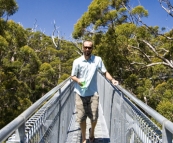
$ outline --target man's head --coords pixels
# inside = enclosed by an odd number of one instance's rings
[[[91,41],[87,40],[83,42],[83,51],[85,58],[89,58],[91,55],[93,48],[93,43]]]

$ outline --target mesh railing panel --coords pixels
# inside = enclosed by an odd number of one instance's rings
[[[135,105],[144,104],[140,101],[135,102],[135,99],[126,93],[123,88],[117,87],[112,86],[100,73],[97,74],[98,82],[97,81],[100,98],[100,103],[102,107],[105,119],[109,133],[111,143],[160,143],[164,142],[168,143],[172,143],[172,132],[173,127],[172,123],[162,116],[154,111],[150,109],[150,116],[154,118],[155,117],[159,120],[159,124],[163,119],[163,130],[161,131],[145,114]],[[75,106],[74,101],[73,82],[68,79],[62,87],[56,87],[49,92],[43,100],[40,100],[39,103],[44,103],[44,105],[40,108],[41,105],[38,105],[39,109],[34,106],[33,111],[28,111],[29,109],[18,117],[8,125],[0,131],[0,141],[10,134],[11,130],[16,130],[15,134],[8,138],[8,141],[5,143],[17,143],[21,142],[30,143],[63,143],[66,139],[69,126],[74,109]],[[25,116],[29,120],[23,121],[23,115],[27,115]],[[30,118],[30,114],[34,112],[34,113]],[[145,109],[149,108],[143,105]],[[21,125],[18,120],[22,121]],[[50,96],[53,98],[46,98]],[[131,101],[133,98],[133,102]]]
[[[161,143],[161,134],[162,134],[159,128],[138,108],[120,91],[116,88],[111,85],[100,73],[97,78],[98,78],[99,82],[98,81],[99,88],[100,102],[102,106],[104,115],[107,125],[109,132],[111,143],[129,143],[133,142],[138,143]]]

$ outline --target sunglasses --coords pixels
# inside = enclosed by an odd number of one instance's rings
[[[91,50],[93,48],[91,47],[84,46],[85,49],[87,49]]]

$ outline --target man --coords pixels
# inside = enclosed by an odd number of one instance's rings
[[[117,85],[118,83],[107,71],[105,67],[101,58],[97,56],[92,55],[93,46],[92,42],[87,40],[83,42],[83,55],[80,57],[74,60],[72,69],[71,78],[73,80],[76,82],[74,91],[76,92],[76,100],[75,100],[77,116],[76,115],[76,120],[80,125],[81,130],[82,134],[82,143],[86,143],[86,118],[89,117],[91,121],[91,127],[89,130],[89,138],[90,142],[94,142],[94,132],[98,117],[98,110],[99,98],[97,88],[97,69],[104,73],[105,77],[113,83],[111,84]]]

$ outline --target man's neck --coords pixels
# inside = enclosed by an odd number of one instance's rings
[[[85,56],[84,54],[84,58],[87,60],[90,59],[91,55],[89,56]]]

